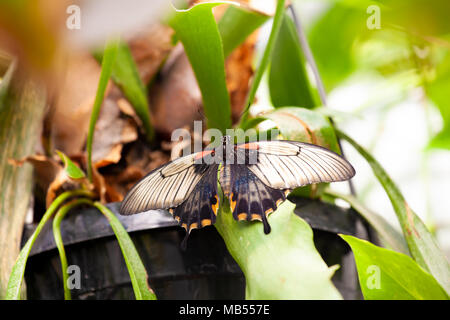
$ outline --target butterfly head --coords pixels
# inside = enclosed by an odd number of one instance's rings
[[[228,135],[224,135],[223,137],[222,135],[221,142],[222,140],[222,145],[224,146],[231,143],[231,137]]]

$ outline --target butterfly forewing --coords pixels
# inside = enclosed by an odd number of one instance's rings
[[[142,179],[130,190],[121,204],[120,213],[126,215],[133,214],[154,209],[165,209],[175,207],[181,204],[188,197],[207,170],[207,165],[203,164],[195,164],[195,153],[172,161],[163,166],[152,171]]]
[[[248,167],[263,183],[270,187],[278,189],[290,189],[315,183],[344,181],[350,179],[356,173],[350,163],[335,153],[322,147],[315,145],[293,141],[265,141],[261,142],[254,142],[247,144],[237,145],[237,149],[247,149],[250,144],[252,149],[258,150],[258,159],[256,164],[249,164]]]

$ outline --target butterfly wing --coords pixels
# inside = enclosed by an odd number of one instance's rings
[[[334,182],[347,180],[353,177],[356,172],[350,163],[342,157],[330,150],[316,145],[293,141],[262,141],[236,145],[236,152],[244,152],[248,150],[257,150],[257,160],[255,164],[249,164],[248,168],[252,172],[267,186],[277,189],[292,189],[310,184],[326,182]]]
[[[182,247],[186,247],[186,241],[189,234],[193,229],[201,228],[215,223],[218,209],[219,207],[219,198],[217,192],[217,184],[218,164],[207,166],[206,171],[191,193],[183,203],[175,208],[168,209],[170,211],[182,227],[186,229],[186,236],[182,243]]]
[[[130,189],[121,204],[120,211],[121,215],[129,215],[153,209],[165,209],[176,206],[182,203],[200,180],[207,169],[200,165],[195,165],[195,154],[182,157],[168,163],[152,171],[143,178]]]
[[[354,176],[355,172],[351,164],[334,152],[319,146],[293,141],[262,141],[235,145],[236,159],[245,159],[247,164],[229,164],[222,174],[226,193],[230,201],[230,207],[236,220],[262,220],[264,227],[264,233],[270,233],[270,227],[267,218],[286,198],[288,192],[294,188],[314,183],[344,181]]]
[[[230,179],[229,185],[230,191],[228,195],[230,203],[230,208],[236,220],[259,220],[263,222],[265,234],[270,233],[270,226],[267,220],[267,216],[274,211],[286,198],[286,194],[284,191],[266,186],[246,165],[238,164],[231,164],[223,171],[228,172]],[[228,186],[228,183],[223,184]]]
[[[205,151],[197,153],[174,160],[152,171],[138,182],[128,193],[122,202],[119,212],[124,215],[129,215],[153,209],[167,209],[187,232],[181,247],[186,247],[186,241],[189,234],[192,229],[199,228],[215,223],[217,212],[219,205],[219,199],[217,193],[217,182],[218,164],[209,165],[204,163],[197,163],[201,158],[210,156],[211,151]]]

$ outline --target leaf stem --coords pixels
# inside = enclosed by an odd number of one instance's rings
[[[58,196],[52,203],[47,210],[33,233],[20,252],[16,262],[13,267],[8,283],[5,299],[8,300],[16,300],[20,299],[20,289],[23,279],[27,260],[33,245],[36,239],[44,226],[59,206],[70,197],[78,196],[91,197],[93,196],[92,192],[84,190],[76,190],[74,191],[67,191]]]
[[[70,290],[67,285],[68,279],[68,275],[67,271],[68,267],[67,259],[62,238],[61,234],[60,225],[62,220],[70,210],[77,206],[84,204],[93,205],[92,200],[80,198],[82,199],[76,199],[66,204],[59,209],[55,216],[53,220],[53,232],[55,243],[59,252],[61,262],[63,281],[64,292],[64,296],[65,300],[71,300],[71,294]]]
[[[146,270],[134,245],[133,242],[127,232],[112,211],[99,202],[94,202],[93,206],[97,208],[108,220],[116,236],[123,255],[129,273],[136,299],[137,300],[156,300],[156,296],[148,284],[148,276]]]

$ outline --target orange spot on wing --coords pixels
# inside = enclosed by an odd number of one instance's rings
[[[250,143],[248,143],[236,146],[239,148],[253,150],[258,150],[259,148],[259,147],[258,143],[254,142]]]
[[[189,232],[194,229],[197,229],[198,227],[198,223],[192,223],[189,227]]]
[[[231,195],[229,199],[230,201],[230,206],[231,212],[235,212],[234,211],[236,205],[236,201],[234,201],[232,200],[234,195],[232,192]]]
[[[238,219],[239,221],[243,220],[246,220],[247,218],[247,214],[245,213],[241,213],[238,215]]]
[[[201,224],[203,227],[206,226],[211,225],[211,220],[209,219],[203,219],[201,222]]]
[[[251,214],[251,220],[257,220],[262,221],[262,219],[260,215],[258,214]]]
[[[213,211],[216,216],[217,216],[217,212],[219,207],[219,199],[217,195],[215,195],[216,200],[216,204],[214,204],[211,206]]]
[[[201,159],[207,155],[212,153],[215,150],[207,150],[205,151],[199,152],[195,155],[194,160],[198,160]]]

